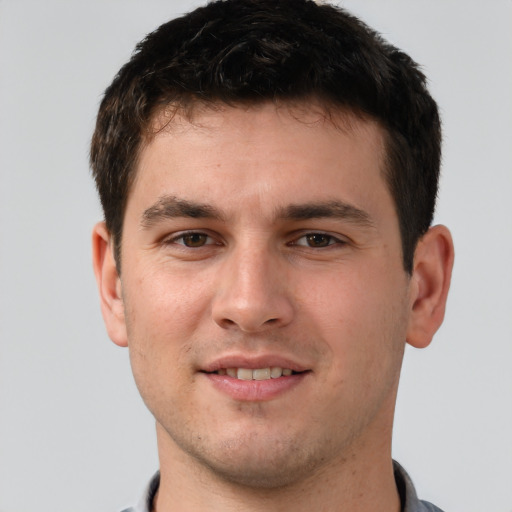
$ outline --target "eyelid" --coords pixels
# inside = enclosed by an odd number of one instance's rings
[[[304,247],[314,249],[324,249],[332,247],[338,245],[345,245],[349,243],[347,239],[338,234],[334,234],[318,230],[311,230],[307,231],[302,231],[296,234],[291,242],[289,242],[289,245],[294,246]],[[324,236],[330,238],[330,242],[325,246],[321,247],[317,247],[311,246],[306,243],[298,243],[298,241],[312,235],[317,235]]]
[[[212,234],[205,230],[195,230],[191,229],[193,230],[188,230],[174,233],[171,235],[162,238],[162,244],[167,245],[173,244],[187,248],[193,249],[197,249],[203,247],[213,245],[220,245],[220,243]],[[202,235],[206,237],[211,241],[209,243],[208,240],[205,244],[197,247],[190,247],[183,243],[184,238],[193,235]]]

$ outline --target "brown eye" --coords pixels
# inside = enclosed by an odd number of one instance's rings
[[[183,244],[188,247],[195,248],[201,247],[206,245],[209,237],[205,234],[201,233],[190,233],[188,234],[182,235],[181,239]]]
[[[303,235],[289,244],[295,246],[299,246],[319,249],[334,246],[342,246],[346,243],[344,241],[332,235],[320,232],[311,232]]]
[[[332,242],[333,237],[325,234],[319,233],[313,233],[305,236],[308,246],[316,248],[326,247],[330,245]]]

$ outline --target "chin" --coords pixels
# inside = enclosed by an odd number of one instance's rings
[[[278,489],[290,486],[302,481],[309,476],[316,465],[311,463],[305,463],[301,461],[290,464],[282,464],[276,459],[273,461],[266,461],[264,465],[259,464],[249,463],[245,460],[239,463],[232,462],[227,464],[224,461],[222,464],[206,463],[216,476],[229,483],[251,489],[265,489],[269,490]]]
[[[217,477],[228,483],[251,489],[263,489],[272,490],[294,485],[303,481],[320,470],[327,458],[327,454],[312,449],[299,440],[275,440],[271,444],[268,439],[260,443],[255,438],[241,443],[239,439],[233,442],[228,441],[217,446],[213,453],[197,447],[189,452],[200,464],[204,468],[210,471]]]

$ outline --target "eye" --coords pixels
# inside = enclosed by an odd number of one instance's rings
[[[331,235],[323,233],[307,233],[296,240],[293,244],[299,246],[305,246],[313,248],[321,248],[331,246],[331,245],[343,243],[342,241]]]
[[[175,237],[169,240],[167,243],[174,244],[182,245],[189,248],[199,248],[204,246],[209,245],[215,244],[215,240],[211,237],[204,233],[198,232],[188,232]]]

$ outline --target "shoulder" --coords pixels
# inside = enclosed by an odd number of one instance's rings
[[[440,508],[433,505],[427,501],[420,500],[419,505],[421,506],[416,510],[419,512],[443,512]]]
[[[160,475],[157,471],[155,474],[147,485],[141,498],[137,506],[133,507],[125,508],[119,512],[149,512],[152,510],[153,500],[158,489],[159,484],[160,480]]]
[[[431,503],[426,501],[420,500],[419,503],[419,508],[416,508],[417,512],[443,512],[441,509]]]
[[[395,481],[399,492],[402,505],[402,512],[443,512],[443,511],[431,503],[419,499],[416,493],[413,482],[403,467],[395,461],[393,461]]]

